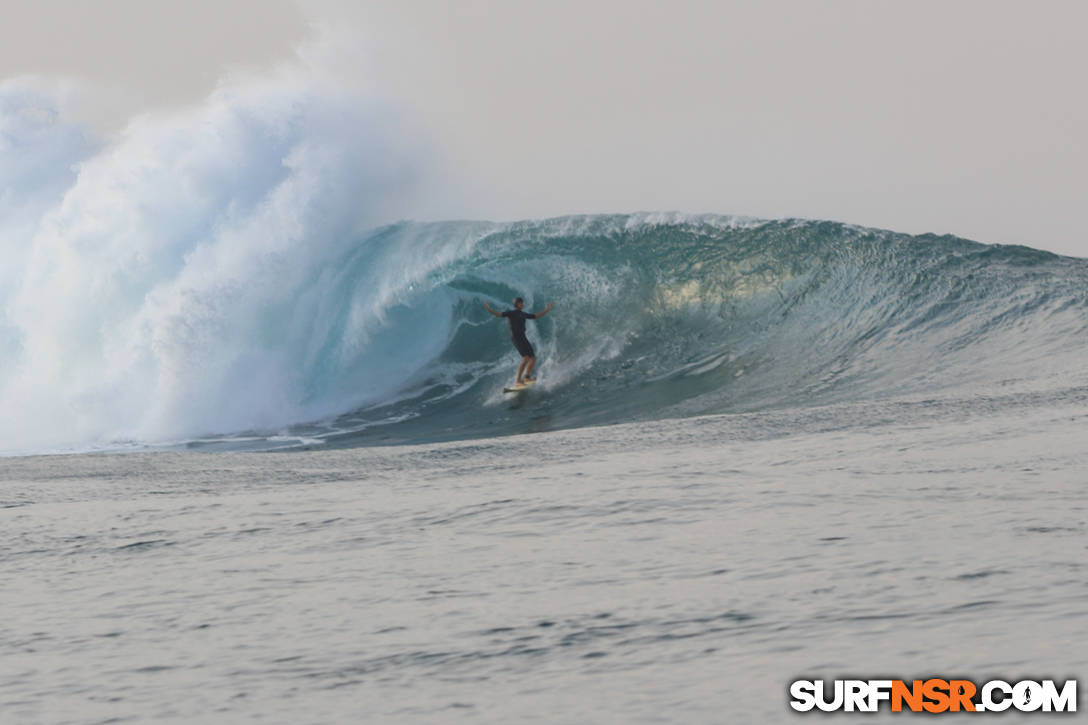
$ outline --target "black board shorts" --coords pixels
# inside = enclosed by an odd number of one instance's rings
[[[513,336],[512,339],[513,343],[519,354],[525,357],[535,357],[535,352],[533,347],[525,337],[521,336]]]

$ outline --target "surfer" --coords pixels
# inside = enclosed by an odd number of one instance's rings
[[[554,303],[549,303],[543,311],[536,313],[527,313],[522,310],[524,303],[520,296],[514,299],[514,309],[498,312],[491,308],[485,300],[483,304],[488,312],[497,317],[508,317],[513,345],[522,357],[517,373],[516,385],[521,385],[536,380],[532,376],[532,371],[535,364],[535,351],[526,337],[525,328],[525,320],[541,318],[554,307]]]

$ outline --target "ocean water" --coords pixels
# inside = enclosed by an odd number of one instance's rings
[[[1083,679],[1088,649],[1086,468],[1088,444],[1088,260],[937,235],[914,236],[836,222],[667,213],[597,215],[507,222],[378,222],[411,179],[413,164],[382,111],[290,74],[273,82],[222,86],[199,108],[138,118],[107,140],[71,120],[62,98],[30,82],[0,84],[0,426],[0,721],[19,723],[192,722],[773,722],[791,719],[787,685],[796,678]],[[503,325],[483,309],[522,295],[530,310],[557,303],[550,316],[530,324],[541,380],[527,395],[503,396],[518,361]]]
[[[801,677],[965,675],[975,680],[1078,676],[1088,666],[1086,594],[1088,388],[1050,396],[889,401],[659,421],[430,444],[282,453],[159,452],[14,458],[2,462],[0,569],[5,583],[0,630],[0,710],[6,723],[152,722],[389,723],[444,722],[785,722],[801,717],[787,709],[787,683]]]

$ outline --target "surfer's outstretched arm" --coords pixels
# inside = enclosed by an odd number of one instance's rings
[[[486,301],[482,303],[489,313],[490,313],[494,316],[498,317],[502,317],[501,313],[498,312],[492,309]]]
[[[535,313],[535,318],[538,319],[542,317],[548,313],[554,307],[554,303],[550,302],[543,311]]]

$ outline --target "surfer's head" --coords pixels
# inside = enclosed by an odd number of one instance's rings
[[[516,297],[513,301],[514,307],[519,310],[523,307],[524,303],[523,299],[520,297]]]

